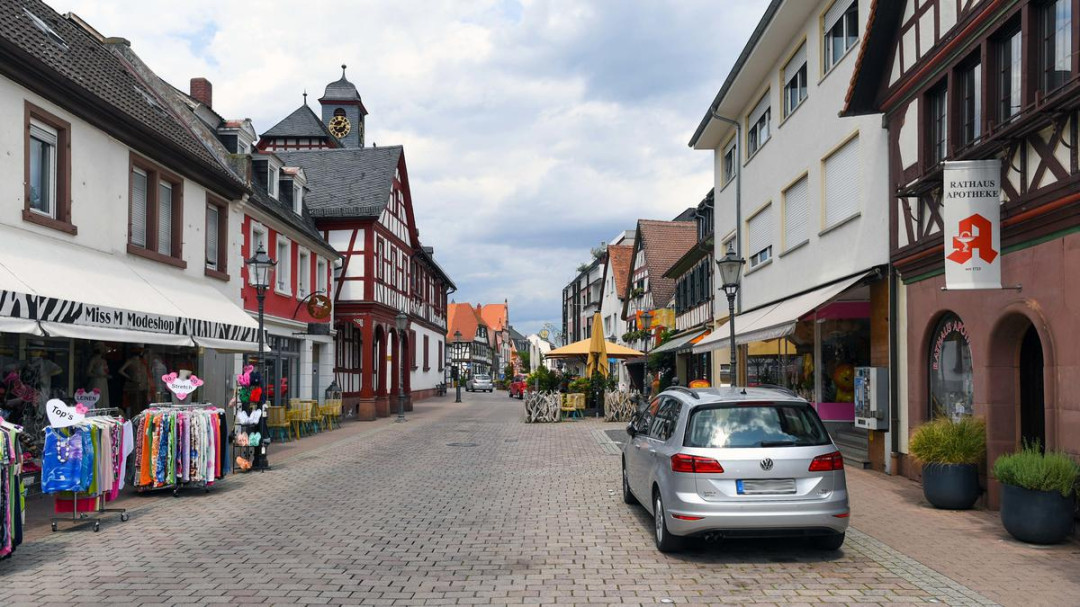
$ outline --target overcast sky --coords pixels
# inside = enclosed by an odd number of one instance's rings
[[[367,109],[367,143],[404,145],[420,237],[458,286],[454,300],[489,303],[509,299],[512,325],[528,334],[548,321],[561,325],[560,292],[595,246],[636,225],[637,218],[669,219],[701,200],[711,186],[711,155],[686,145],[765,8],[766,0],[591,1],[473,0],[248,2],[211,0],[111,2],[96,0],[49,0],[58,12],[74,11],[105,35],[124,37],[156,73],[184,91],[191,76],[206,76],[214,86],[214,109],[227,118],[250,117],[260,134],[300,105],[305,88],[315,112],[326,83],[339,79],[343,62]]]

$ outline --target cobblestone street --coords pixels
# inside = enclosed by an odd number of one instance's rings
[[[355,433],[278,463],[270,473],[230,477],[211,492],[141,499],[127,524],[108,519],[97,534],[85,529],[46,534],[21,546],[13,559],[0,563],[0,605],[296,604],[435,605],[458,604],[618,604],[622,605],[817,604],[992,604],[986,598],[853,528],[841,553],[824,554],[792,542],[731,542],[720,545],[696,545],[683,555],[665,556],[653,549],[649,516],[641,507],[626,507],[620,500],[617,452],[604,431],[618,426],[593,420],[548,425],[521,423],[521,404],[500,394],[467,396],[458,406],[446,398],[419,405],[405,425],[382,420]]]

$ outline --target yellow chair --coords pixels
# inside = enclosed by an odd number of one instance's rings
[[[268,414],[267,423],[271,436],[279,435],[282,436],[282,440],[290,440],[291,430],[291,422],[287,417],[286,406],[268,406],[267,411]]]
[[[560,414],[564,417],[574,417],[577,413],[576,403],[568,397],[573,395],[563,394],[560,407]]]
[[[340,399],[327,399],[325,403],[319,409],[328,430],[332,430],[335,426],[340,427],[341,403]]]
[[[298,438],[305,436],[305,431],[309,431],[310,418],[311,416],[310,407],[298,401],[295,406],[289,413],[289,418],[294,431]]]

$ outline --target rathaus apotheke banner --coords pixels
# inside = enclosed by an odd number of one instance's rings
[[[1000,221],[1001,179],[1000,159],[945,162],[943,195],[946,287],[950,290],[1001,289]]]

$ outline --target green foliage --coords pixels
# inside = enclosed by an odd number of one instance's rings
[[[586,378],[576,378],[568,383],[568,392],[573,393],[578,393],[587,394],[590,389],[590,381]]]
[[[562,380],[559,375],[548,370],[546,366],[541,365],[536,371],[530,374],[527,379],[530,390],[535,390],[538,382],[540,391],[552,391],[557,390]]]
[[[1035,491],[1055,491],[1066,497],[1075,493],[1080,475],[1080,465],[1064,452],[1055,452],[1043,453],[1038,441],[1026,444],[1021,451],[1000,456],[994,463],[993,474],[999,482]]]
[[[520,359],[522,368],[527,371],[531,368],[530,355],[529,351],[523,351],[518,353]]]
[[[508,363],[504,368],[504,377],[507,382],[511,382],[515,376],[514,367],[512,364]]]
[[[980,418],[965,416],[956,422],[950,417],[942,416],[917,428],[910,438],[909,447],[911,454],[924,463],[961,464],[975,464],[983,459],[986,448],[986,430],[985,421]]]
[[[644,340],[648,338],[650,334],[648,331],[640,330],[636,330],[627,332],[622,335],[622,340],[626,343],[630,343],[641,340]]]

